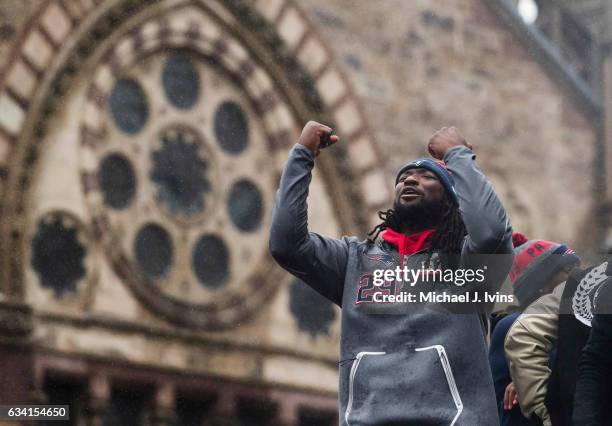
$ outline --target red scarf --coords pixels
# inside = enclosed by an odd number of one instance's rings
[[[410,255],[422,250],[429,248],[435,229],[431,229],[412,234],[405,234],[396,232],[388,227],[381,235],[382,239],[387,242],[396,246],[400,256],[400,266],[403,267],[403,261],[404,255]]]

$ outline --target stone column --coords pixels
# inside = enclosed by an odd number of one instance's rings
[[[155,426],[172,426],[176,424],[177,419],[175,411],[175,387],[170,383],[162,383],[156,390],[154,411],[152,424]]]
[[[603,2],[605,9],[605,18],[604,23],[605,33],[602,35],[607,43],[612,43],[612,3],[604,0]]]
[[[233,426],[237,425],[237,403],[235,395],[231,392],[219,391],[218,398],[215,403],[212,412],[212,418],[207,420],[205,424],[213,426]]]
[[[33,358],[33,351],[31,339],[33,329],[32,320],[32,312],[30,307],[21,303],[0,301],[0,362],[2,366],[2,373],[0,379],[0,401],[4,404],[32,404],[36,402],[37,396],[34,377]]]
[[[106,376],[98,374],[94,374],[91,378],[89,384],[89,399],[86,411],[86,422],[87,426],[102,426],[103,424],[104,417],[109,405],[111,392],[109,379]]]
[[[288,397],[280,400],[279,403],[279,409],[277,418],[273,424],[280,426],[297,426],[299,421],[298,412],[297,401],[293,398]]]

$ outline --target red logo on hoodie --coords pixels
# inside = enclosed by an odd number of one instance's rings
[[[379,293],[382,295],[393,295],[397,294],[397,283],[394,281],[385,281],[381,286],[374,286],[374,280],[373,273],[366,273],[360,277],[357,295],[356,304],[367,303],[373,303],[373,297],[375,293]]]

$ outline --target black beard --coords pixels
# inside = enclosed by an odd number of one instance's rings
[[[440,201],[422,201],[409,206],[401,204],[398,199],[395,199],[393,208],[400,227],[409,226],[416,229],[428,229],[437,227],[443,216],[443,211],[444,203]],[[396,230],[397,232],[401,232],[401,230]]]

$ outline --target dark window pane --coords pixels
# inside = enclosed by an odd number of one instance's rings
[[[229,215],[232,221],[237,228],[243,231],[250,232],[256,230],[260,225],[263,213],[262,196],[258,188],[251,182],[247,180],[240,180],[233,185],[228,196],[228,206]]]
[[[203,426],[203,420],[211,418],[213,406],[215,399],[207,395],[201,395],[199,399],[193,398],[187,398],[181,397],[177,398],[176,405],[177,426]]]
[[[159,225],[153,224],[147,224],[138,231],[134,243],[134,249],[135,257],[141,268],[150,278],[155,279],[162,277],[169,271],[173,257],[173,248],[171,239],[167,231]]]
[[[332,303],[320,295],[299,279],[295,279],[290,288],[290,311],[295,319],[299,329],[315,337],[319,335],[325,335],[329,334],[331,326],[335,318],[336,314]]]
[[[59,215],[40,222],[38,229],[32,241],[32,266],[37,273],[43,287],[52,289],[57,297],[61,297],[68,292],[76,292],[77,282],[85,276],[84,258],[87,251],[77,239],[78,231],[76,227],[66,226]]]
[[[136,426],[144,424],[144,415],[146,400],[145,394],[136,391],[128,390],[116,390],[112,392],[110,404],[103,418],[103,426]]]
[[[217,140],[222,149],[232,154],[237,154],[246,148],[248,141],[249,131],[246,117],[241,107],[237,104],[233,102],[225,102],[220,105],[215,114],[214,121],[214,129]]]
[[[237,403],[238,413],[237,425],[242,426],[262,426],[279,424],[276,418],[278,410],[276,405],[270,401],[260,400],[242,400]]]
[[[103,159],[101,163],[98,175],[98,179],[104,198],[104,203],[108,206],[115,209],[122,209],[128,207],[131,203],[134,197],[136,190],[136,177],[130,161],[125,157],[119,154],[110,154]]]
[[[211,187],[206,175],[208,167],[207,162],[201,158],[195,136],[188,130],[179,129],[163,133],[161,137],[161,147],[156,151],[152,152],[152,161],[153,167],[149,176],[157,187],[156,199],[165,206],[172,215],[181,214],[188,216],[201,212],[205,206],[204,194],[210,191]]]
[[[175,106],[182,109],[189,109],[196,103],[199,96],[199,92],[200,84],[198,72],[190,60],[184,56],[176,55],[167,59],[162,72],[162,83],[168,100]]]
[[[328,412],[320,411],[312,409],[301,409],[299,415],[299,420],[298,422],[299,426],[332,426],[338,423],[336,413],[334,412]]]
[[[132,134],[136,134],[143,128],[147,121],[149,113],[147,101],[144,92],[139,84],[135,81],[131,79],[120,79],[115,85],[111,93],[109,101],[111,113],[118,128],[127,133]]]
[[[71,426],[79,424],[79,420],[83,420],[83,412],[85,407],[84,402],[84,397],[87,393],[84,385],[77,383],[62,380],[50,379],[46,379],[44,388],[47,399],[46,403],[53,405],[69,405],[69,415],[70,419],[65,421],[48,420],[38,421],[34,423],[38,426]]]
[[[208,287],[215,288],[222,286],[228,278],[229,272],[229,252],[223,240],[213,235],[205,235],[200,238],[196,244],[192,257],[193,267],[196,276],[201,283]]]

